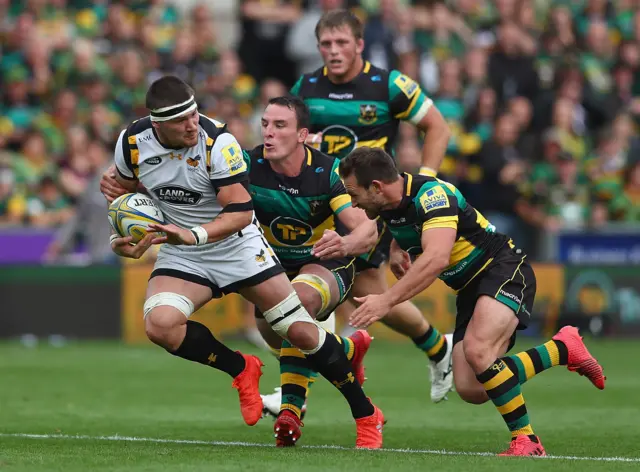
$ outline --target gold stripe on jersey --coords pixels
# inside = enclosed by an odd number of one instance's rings
[[[206,142],[206,167],[209,172],[211,169],[211,154],[214,143],[214,139],[210,137],[207,137]]]
[[[486,229],[490,224],[490,222],[476,209],[475,208],[476,214],[476,223],[479,224],[482,229]]]
[[[363,73],[365,73],[365,74],[369,72],[371,68],[371,66],[370,62],[366,61],[365,60],[364,70],[363,68]]]
[[[456,215],[454,216],[449,216],[437,217],[431,218],[423,223],[422,228],[422,232],[428,229],[441,228],[451,228],[457,231],[458,225],[458,216]]]
[[[421,93],[415,93],[412,99],[408,108],[403,112],[395,115],[395,118],[401,120],[407,118],[411,113],[415,107],[421,95]]]
[[[137,146],[136,135],[128,136],[128,142],[130,146],[131,162],[135,176],[137,179],[139,171],[138,167],[139,163],[139,156],[140,152]]]
[[[307,153],[307,166],[310,166],[312,163],[312,154],[310,149],[308,148],[306,149]]]
[[[475,246],[467,241],[464,237],[460,237],[455,243],[451,253],[450,260],[452,266],[456,264],[467,257],[472,253],[475,248]]]
[[[406,190],[406,196],[410,196],[411,194],[413,178],[413,175],[411,174],[405,173],[406,177],[407,177]]]
[[[383,148],[385,148],[386,145],[388,141],[388,137],[384,137],[379,139],[366,141],[360,141],[356,144],[356,148],[361,147]]]
[[[331,209],[335,212],[345,205],[351,203],[351,197],[348,195],[340,195],[330,200],[330,205]]]

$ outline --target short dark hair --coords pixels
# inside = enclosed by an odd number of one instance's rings
[[[363,147],[358,147],[340,162],[339,167],[340,176],[344,179],[354,174],[358,184],[367,190],[375,179],[389,184],[394,182],[399,178],[399,173],[391,156],[381,148]]]
[[[268,105],[276,105],[286,107],[295,113],[297,124],[297,129],[308,128],[310,127],[310,113],[308,107],[302,99],[293,95],[286,95],[272,98],[268,101]]]
[[[345,25],[349,27],[357,40],[363,38],[364,26],[362,22],[354,13],[349,10],[343,9],[337,9],[324,13],[316,25],[315,34],[318,41],[323,30],[340,28]]]
[[[145,103],[146,107],[150,110],[171,106],[185,101],[195,94],[194,89],[181,79],[175,76],[164,76],[152,83],[147,91]]]

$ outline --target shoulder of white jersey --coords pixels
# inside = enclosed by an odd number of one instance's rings
[[[208,137],[214,140],[221,134],[227,132],[227,127],[225,123],[218,121],[207,116],[199,113],[199,125],[205,132]]]
[[[152,132],[152,126],[150,118],[148,116],[134,121],[120,134],[120,144],[124,162],[133,175],[137,175],[137,169],[139,161],[138,135],[143,134],[152,134],[150,139],[154,139]]]

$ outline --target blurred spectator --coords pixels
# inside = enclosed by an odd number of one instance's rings
[[[64,196],[55,179],[50,176],[45,176],[40,181],[34,194],[27,199],[26,208],[26,216],[29,224],[38,227],[56,227],[61,225],[68,221],[73,215],[74,211],[69,202]]]
[[[534,168],[527,182],[520,186],[521,196],[516,206],[519,216],[531,225],[544,231],[555,232],[561,229],[575,229],[587,226],[590,222],[592,209],[590,195],[587,178],[581,170],[578,160],[571,153],[561,152],[554,164],[540,163]]]
[[[286,47],[286,39],[291,25],[295,24],[300,18],[302,13],[298,1],[292,0],[276,0],[272,1],[252,0],[241,0],[241,11],[242,35],[239,47],[239,54],[248,72],[258,83],[269,77],[274,78],[291,85],[296,79],[295,65],[291,59],[284,54]]]
[[[629,165],[625,171],[621,184],[607,206],[607,211],[604,216],[612,220],[617,221],[636,224],[640,223],[640,158],[633,163]]]
[[[0,167],[0,226],[7,225],[17,225],[21,223],[26,209],[26,202],[23,195],[16,192],[15,177],[11,168],[7,167]]]
[[[527,49],[528,35],[515,23],[507,21],[498,26],[498,48],[489,58],[489,79],[496,92],[500,106],[516,96],[522,96],[534,101],[538,90],[537,74],[534,65],[534,59]]]
[[[346,0],[313,0],[308,7],[302,14],[299,20],[292,24],[286,38],[286,46],[285,51],[289,58],[296,63],[296,75],[299,76],[317,69],[323,65],[323,62],[317,46],[317,40],[315,34],[315,26],[324,13],[334,9],[344,8],[346,5]]]
[[[519,138],[519,126],[515,117],[509,113],[504,113],[496,119],[495,131],[491,139],[484,144],[478,155],[472,158],[482,169],[482,180],[477,183],[464,186],[470,201],[474,202],[474,206],[490,221],[496,226],[497,230],[509,235],[522,247],[526,238],[524,229],[517,219],[514,205],[517,199],[519,186],[523,183],[527,166],[526,162],[518,151],[516,146]]]

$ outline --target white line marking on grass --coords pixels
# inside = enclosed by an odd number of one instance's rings
[[[236,441],[213,441],[182,439],[172,439],[137,437],[133,437],[117,435],[103,436],[48,434],[6,433],[0,433],[0,437],[8,437],[34,439],[92,440],[99,441],[145,442],[152,443],[206,445],[221,446],[263,447],[268,448],[275,447],[274,444],[259,443]],[[377,453],[389,453],[422,454],[456,456],[472,456],[495,457],[495,453],[487,452],[470,452],[439,450],[418,449],[383,448],[372,452]],[[640,463],[640,458],[632,457],[594,457],[550,455],[543,457],[532,457],[536,459],[614,462]],[[298,448],[311,449],[355,450],[354,449],[335,445],[302,445]]]

